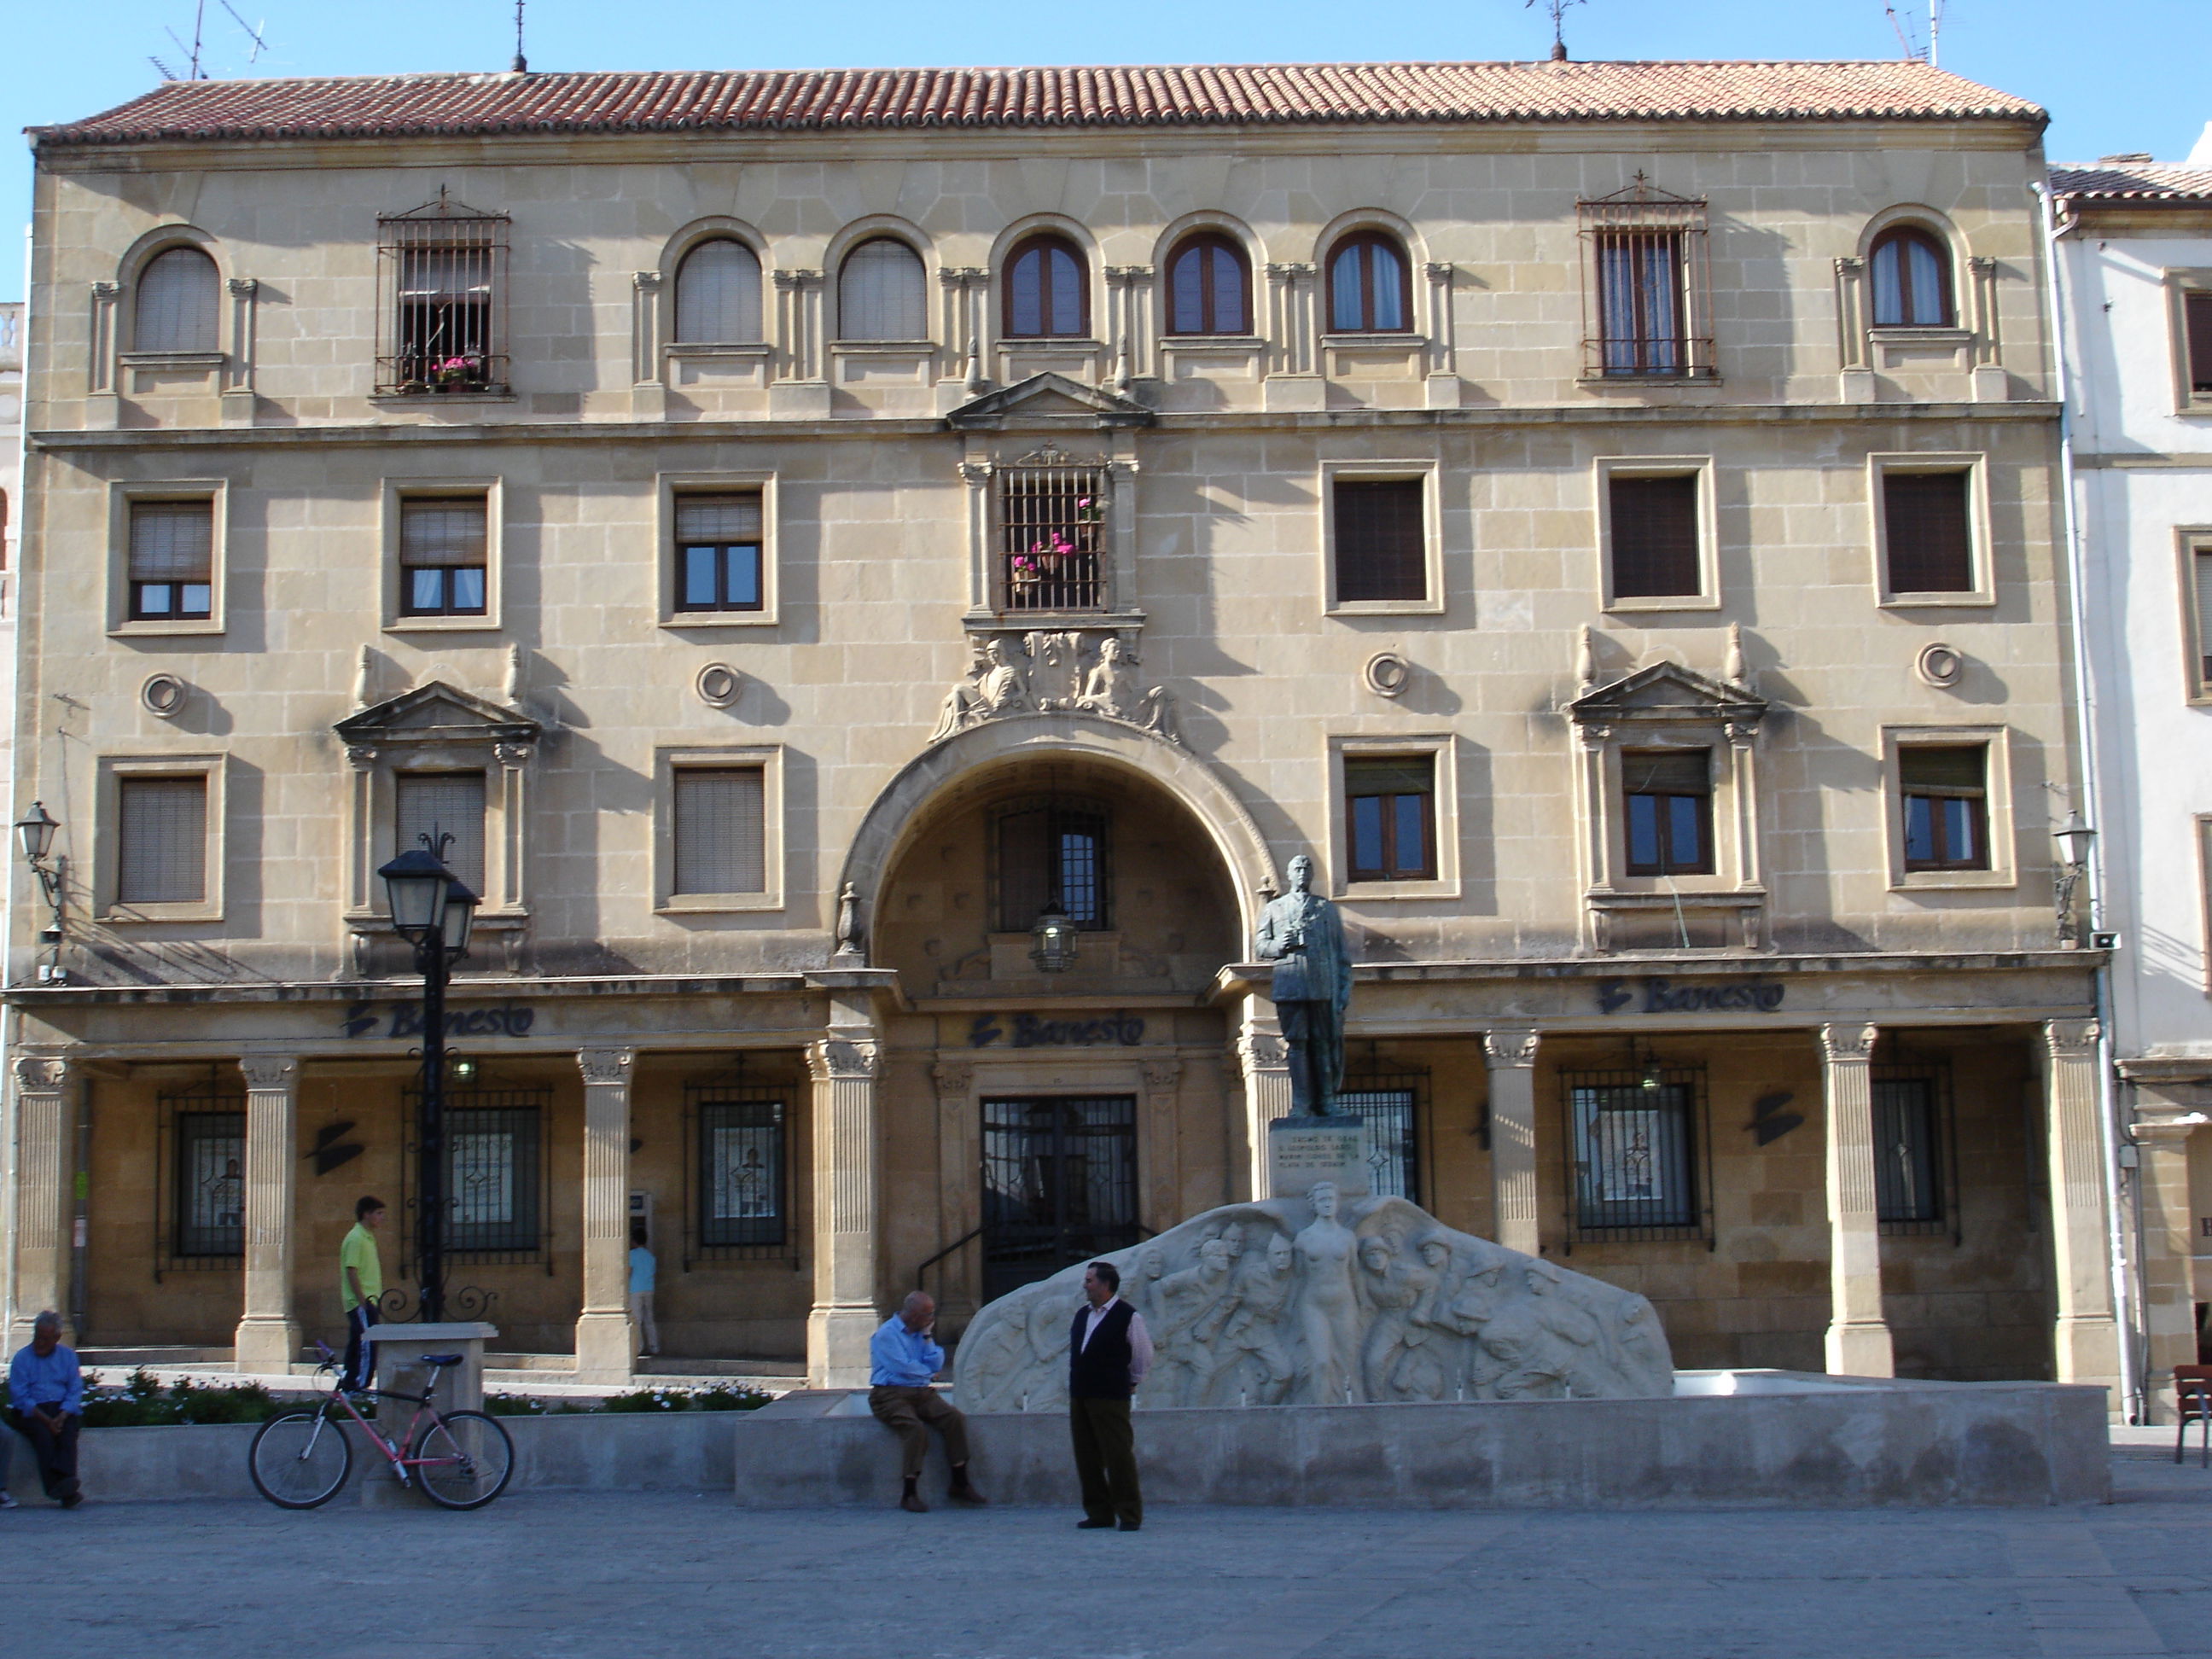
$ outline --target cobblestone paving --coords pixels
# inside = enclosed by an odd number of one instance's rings
[[[71,1515],[36,1504],[0,1517],[0,1569],[10,1644],[73,1659],[392,1656],[742,1656],[753,1659],[2118,1659],[2212,1653],[2212,1473],[2141,1444],[2116,1447],[2113,1505],[2057,1510],[1411,1513],[1348,1510],[1157,1510],[1140,1534],[1074,1531],[1074,1515],[1038,1510],[742,1513],[715,1496],[515,1494],[475,1515],[364,1510],[344,1499],[319,1512],[289,1514],[255,1503],[87,1505]]]

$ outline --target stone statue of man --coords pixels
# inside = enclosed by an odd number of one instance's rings
[[[1333,1111],[1344,1073],[1344,1019],[1351,993],[1352,967],[1337,908],[1328,899],[1310,891],[1314,872],[1312,860],[1301,854],[1287,866],[1290,890],[1270,901],[1263,911],[1255,940],[1258,957],[1274,963],[1271,995],[1286,1046],[1294,1114],[1327,1115]]]

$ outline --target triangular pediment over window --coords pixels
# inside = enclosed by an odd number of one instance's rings
[[[1770,706],[1747,688],[1708,677],[1677,664],[1662,661],[1583,695],[1567,707],[1571,717],[1582,725],[1601,725],[1624,721],[1704,721],[1757,725]]]
[[[359,711],[335,724],[334,731],[346,744],[374,745],[398,743],[441,743],[532,744],[543,735],[540,722],[520,712],[437,680]]]
[[[991,428],[1010,426],[1112,428],[1151,425],[1155,416],[1151,408],[1130,399],[1048,370],[975,398],[949,412],[945,418],[954,429]]]

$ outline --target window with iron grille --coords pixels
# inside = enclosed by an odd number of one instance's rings
[[[1140,1237],[1136,1188],[1135,1101],[1131,1097],[1047,1097],[982,1100],[982,1248],[984,1296],[991,1300],[1088,1258],[1128,1248]]]
[[[401,614],[407,616],[485,615],[488,603],[488,505],[483,496],[403,500],[400,504],[399,570]]]
[[[1711,814],[1711,750],[1699,749],[1688,750],[1624,750],[1620,756],[1628,873],[1634,875],[1705,874],[1714,871]]]
[[[208,787],[205,775],[185,776],[127,776],[118,779],[117,902],[125,905],[204,902],[207,896],[206,857]]]
[[[442,189],[438,198],[409,212],[380,218],[380,345],[376,389],[382,393],[505,392],[508,376],[504,317],[511,221],[451,200]]]
[[[452,1096],[443,1117],[448,1176],[447,1248],[456,1252],[534,1252],[540,1244],[539,1138],[541,1131],[540,1111],[534,1106],[475,1107],[465,1103],[467,1095]]]
[[[212,353],[217,349],[220,283],[215,261],[197,248],[180,246],[166,250],[147,264],[137,279],[132,322],[131,350],[147,353]]]
[[[1074,464],[1072,458],[1049,447],[996,471],[1000,556],[997,577],[1003,609],[1039,611],[1096,610],[1106,604],[1105,559],[1108,475],[1104,467]]]
[[[168,1271],[233,1271],[241,1263],[244,1245],[246,1102],[234,1070],[210,1068],[209,1075],[196,1082],[158,1091],[155,1100],[156,1177],[150,1184],[153,1204],[154,1279],[158,1284]]]
[[[763,507],[759,491],[678,496],[675,502],[678,609],[685,611],[758,611],[763,608]]]
[[[1875,241],[1869,260],[1874,326],[1949,327],[1953,324],[1950,264],[1947,251],[1934,235],[1919,227],[1900,226],[1886,230]]]
[[[1895,593],[1971,592],[1974,590],[1970,471],[1962,469],[1932,471],[1884,470],[1882,478],[1887,591]]]
[[[1357,1118],[1361,1129],[1363,1158],[1370,1171],[1370,1191],[1377,1197],[1394,1196],[1420,1204],[1419,1109],[1426,1079],[1425,1073],[1389,1072],[1347,1075],[1337,1097],[1337,1109]]]
[[[705,1101],[697,1106],[699,1243],[704,1248],[782,1245],[786,1237],[786,1103],[781,1100]]]
[[[1109,814],[1103,805],[1085,800],[1056,798],[1011,803],[999,810],[994,823],[998,931],[1028,933],[1047,905],[1055,903],[1079,929],[1102,930],[1109,927]]]
[[[1347,874],[1352,882],[1436,878],[1436,769],[1433,754],[1346,757],[1343,762],[1348,848]]]
[[[1635,1240],[1693,1237],[1709,1234],[1704,1194],[1709,1183],[1710,1152],[1703,1139],[1703,1069],[1653,1065],[1642,1070],[1564,1074],[1571,1176],[1571,1236],[1576,1238]]]
[[[481,897],[485,896],[485,776],[482,771],[447,773],[404,773],[395,775],[395,854],[422,848],[426,834],[434,848],[450,836],[441,855],[449,872]]]
[[[1988,748],[1984,744],[1954,745],[1908,744],[1897,751],[1904,828],[1904,865],[1906,871],[1982,870],[1990,867],[1988,839]]]
[[[1870,1083],[1877,1215],[1883,1231],[1893,1234],[1935,1233],[1955,1230],[1956,1204],[1949,1079],[1944,1068],[1885,1065],[1873,1067]]]
[[[1704,200],[1677,197],[1659,189],[1641,174],[1624,191],[1577,204],[1585,256],[1585,376],[1591,378],[1698,378],[1714,374],[1708,265],[1708,207]]]
[[[2185,346],[2191,392],[2194,397],[2212,398],[2212,291],[2191,289],[2182,293],[2185,333]]]
[[[128,617],[133,621],[207,620],[212,614],[213,502],[205,500],[182,501],[133,501],[130,505],[128,566]]]
[[[1335,600],[1339,603],[1376,601],[1422,601],[1428,598],[1424,479],[1417,478],[1382,480],[1339,477],[1332,480]]]
[[[674,896],[763,892],[766,887],[764,770],[760,767],[685,768],[674,772]]]
[[[1611,595],[1615,599],[1698,597],[1703,590],[1698,515],[1699,478],[1696,473],[1656,477],[1609,473],[1607,478]]]

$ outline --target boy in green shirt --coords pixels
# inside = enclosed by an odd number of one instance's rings
[[[366,1332],[379,1322],[377,1302],[382,1292],[380,1265],[374,1234],[386,1216],[386,1207],[380,1198],[364,1195],[356,1203],[356,1224],[345,1237],[340,1249],[341,1297],[347,1317],[349,1339],[340,1381],[349,1389],[363,1389],[369,1388],[373,1374],[372,1345],[366,1340]]]

